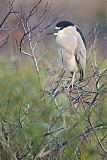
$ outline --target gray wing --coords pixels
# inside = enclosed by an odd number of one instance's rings
[[[80,34],[78,31],[78,40],[77,47],[75,51],[75,56],[79,69],[80,75],[80,79],[84,79],[83,78],[85,74],[86,60],[86,49],[83,39],[82,39]]]

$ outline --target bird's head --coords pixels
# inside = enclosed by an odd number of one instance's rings
[[[57,35],[59,32],[60,31],[70,26],[74,26],[75,25],[71,22],[67,21],[61,21],[57,23],[54,29],[50,31],[47,35],[52,35],[50,34]]]

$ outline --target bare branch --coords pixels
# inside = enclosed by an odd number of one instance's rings
[[[2,47],[8,43],[9,35],[7,35],[7,36],[0,40],[1,42],[0,43],[2,43],[0,46],[1,47]]]
[[[33,4],[33,8],[29,11],[27,15],[26,22],[30,19],[28,18],[30,18],[37,12],[37,8],[42,1],[43,0],[39,0],[34,6]]]

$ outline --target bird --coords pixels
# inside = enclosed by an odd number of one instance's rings
[[[82,81],[85,75],[86,61],[86,43],[85,38],[80,28],[72,22],[68,21],[60,21],[55,25],[54,29],[49,32],[48,31],[48,35],[53,34],[55,37],[55,42],[57,50],[57,53],[60,65],[62,69],[66,72],[66,71],[71,73],[72,75],[72,80],[70,84],[71,88],[73,89],[74,84],[75,80],[76,73],[79,73],[80,81]]]

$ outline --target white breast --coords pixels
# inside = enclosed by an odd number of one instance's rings
[[[75,59],[75,51],[77,47],[77,41],[78,35],[76,30],[75,27],[68,27],[58,32],[56,39],[57,49],[58,47],[58,52],[59,62],[61,66],[64,70],[72,72],[77,71],[78,67],[77,68],[77,63]]]
[[[75,56],[72,54],[70,55],[63,50],[61,49],[63,48],[59,48],[58,51],[58,57],[59,63],[63,70],[64,69],[66,71],[75,72],[73,71],[77,72],[78,69],[76,59],[75,61]]]

